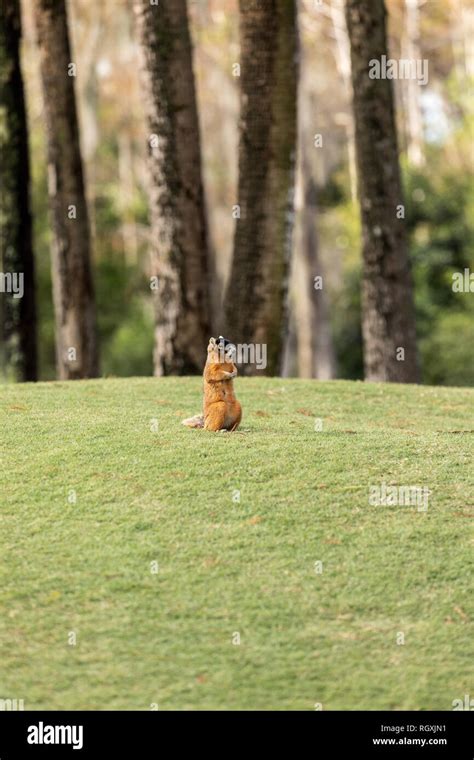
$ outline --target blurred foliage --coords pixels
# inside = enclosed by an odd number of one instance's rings
[[[474,293],[453,291],[453,273],[464,273],[465,268],[474,271],[473,186],[471,173],[444,166],[443,172],[435,158],[430,156],[428,163],[431,169],[423,174],[412,173],[407,176],[407,220],[411,238],[411,248],[417,317],[417,328],[424,383],[451,385],[474,385]]]
[[[360,281],[361,268],[360,245],[360,222],[358,206],[348,197],[349,179],[347,166],[333,174],[323,191],[319,193],[318,202],[321,212],[319,228],[322,247],[331,251],[330,260],[325,263],[328,274],[329,288],[330,317],[337,368],[337,377],[345,379],[363,379],[364,374],[363,370]],[[330,278],[331,267],[337,276]]]
[[[148,232],[145,160],[147,139],[132,14],[127,0],[105,0],[97,5],[84,0],[70,2],[73,51],[79,67],[76,88],[92,230],[102,373],[126,376],[152,373],[153,316],[148,279]],[[469,79],[468,28],[455,0],[440,3],[421,3],[420,55],[430,58],[430,80],[425,92],[435,97],[436,108],[425,114],[426,166],[416,171],[403,163],[407,223],[413,267],[420,353],[424,383],[474,386],[474,294],[452,292],[452,273],[474,268],[473,233],[474,205],[472,175],[472,83]],[[350,92],[344,82],[340,50],[336,42],[330,4],[301,3],[302,82],[309,140],[317,131],[324,135],[324,149],[312,153],[312,176],[318,187],[316,228],[318,234],[339,378],[363,378],[360,314],[360,224],[357,204],[351,199],[348,142],[351,109]],[[237,2],[228,0],[224,11],[220,0],[202,0],[189,6],[195,50],[194,58],[202,134],[203,165],[212,241],[218,277],[215,290],[220,297],[228,273],[234,228],[231,210],[236,200],[239,95],[233,64],[239,60]],[[40,379],[54,379],[54,326],[50,266],[50,227],[48,218],[43,114],[39,71],[30,4],[24,3],[23,63],[28,102],[33,182],[34,238],[38,277]],[[397,57],[405,26],[405,0],[388,0],[391,51]],[[396,81],[397,113],[401,148],[406,146],[405,82]],[[435,142],[429,140],[430,128],[445,117],[447,128]]]
[[[418,338],[423,382],[427,384],[474,386],[474,292],[453,292],[453,273],[474,272],[474,187],[469,167],[462,169],[447,164],[444,150],[430,147],[423,172],[404,166],[406,218],[414,283]],[[332,188],[322,197],[328,205],[321,228],[326,247],[328,234],[336,247],[343,229],[348,238],[343,240],[344,246],[342,284],[331,292],[331,320],[338,366],[338,376],[344,378],[363,378],[360,314],[360,272],[358,207],[346,197],[340,202],[342,189],[347,187],[347,177],[342,170],[331,178]],[[330,208],[332,198],[336,206]]]
[[[147,280],[137,268],[119,260],[115,256],[100,260],[97,271],[96,290],[99,330],[102,349],[102,374],[107,375],[127,376],[136,375],[153,375],[152,357],[153,345],[153,315],[149,288]]]
[[[115,184],[101,187],[101,194],[95,198],[91,210],[96,232],[94,248],[95,252],[95,283],[101,354],[101,369],[104,376],[152,375],[153,371],[152,355],[153,347],[153,317],[149,285],[143,262],[144,254],[140,255],[141,261],[126,262],[121,237],[122,218],[117,204]],[[43,380],[55,379],[55,369],[54,320],[50,263],[50,235],[46,181],[46,167],[44,162],[35,162],[33,175],[34,233],[37,267],[39,319],[40,375]],[[144,193],[137,192],[133,200],[132,213],[137,222],[145,223],[147,214]],[[33,151],[39,150],[40,146],[34,144]]]

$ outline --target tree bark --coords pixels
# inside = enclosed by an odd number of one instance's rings
[[[227,336],[236,343],[267,344],[267,374],[278,374],[281,370],[284,336],[287,325],[287,301],[288,279],[294,211],[293,201],[296,148],[298,45],[295,0],[240,0],[241,75],[241,103],[238,202],[241,217],[236,220],[233,262],[225,300]],[[254,374],[255,368],[249,365],[241,369],[246,374]]]
[[[398,155],[392,84],[390,79],[370,79],[369,74],[369,62],[387,54],[386,27],[386,13],[383,0],[346,0],[346,15],[350,41],[356,134],[358,185],[361,214],[363,246],[362,317],[365,375],[369,381],[417,382],[419,378],[412,285],[404,218],[396,218],[403,203]]]
[[[0,156],[1,162],[0,207],[0,266],[3,274],[23,275],[23,296],[16,299],[13,293],[5,292],[2,297],[2,360],[8,377],[11,373],[18,381],[37,381],[37,324],[35,278],[35,268],[32,241],[32,226],[29,195],[30,181],[27,122],[22,74],[20,64],[21,18],[19,0],[2,0],[0,14]]]
[[[149,0],[136,0],[134,4],[142,56],[142,74],[149,133],[148,160],[150,180],[150,208],[152,235],[152,274],[157,280],[155,295],[155,332],[154,375],[201,373],[210,332],[211,312],[208,238],[201,168],[200,137],[192,59],[192,48],[185,0],[163,0],[157,5],[150,5]]]
[[[59,379],[77,379],[97,376],[99,370],[94,291],[91,269],[91,244],[89,220],[84,188],[84,182],[74,88],[74,79],[70,65],[72,63],[65,0],[34,0],[34,11],[40,60],[48,149],[48,189],[53,231],[52,272],[56,330],[56,356]]]

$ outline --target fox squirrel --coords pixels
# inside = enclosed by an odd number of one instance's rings
[[[203,428],[210,431],[235,431],[240,423],[242,415],[242,409],[234,394],[233,379],[237,374],[237,369],[233,361],[234,351],[234,346],[220,335],[218,339],[210,338],[207,350],[207,359],[204,369],[203,377],[204,381],[204,391],[203,414],[183,420],[182,424],[192,428]]]

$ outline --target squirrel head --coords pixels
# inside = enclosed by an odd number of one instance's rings
[[[212,337],[210,338],[207,350],[208,356],[208,361],[215,363],[232,363],[235,358],[235,345],[221,335],[216,339]]]

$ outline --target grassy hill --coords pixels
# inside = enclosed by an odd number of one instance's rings
[[[158,709],[314,709],[319,702],[323,709],[452,709],[452,701],[472,692],[472,559],[474,390],[275,379],[236,379],[236,391],[245,411],[241,431],[232,435],[185,429],[179,420],[200,410],[200,378],[145,378],[1,387],[0,548],[0,698],[24,699],[26,709]],[[430,491],[427,511],[411,506],[372,506],[368,488],[382,484],[427,487]]]

